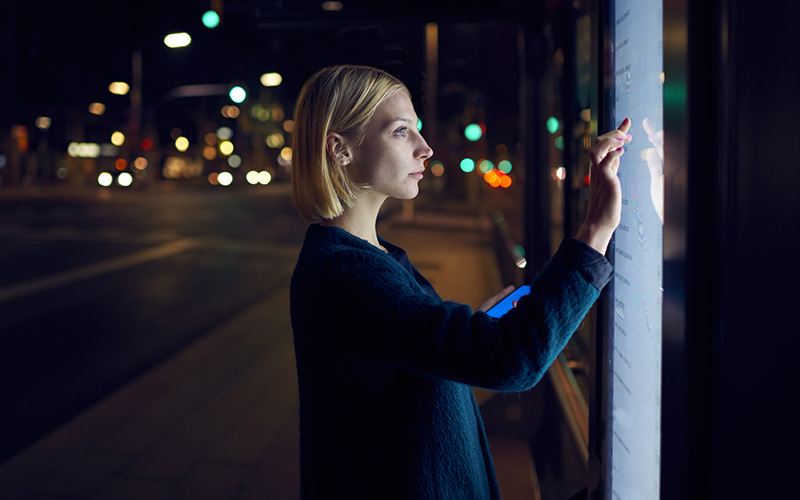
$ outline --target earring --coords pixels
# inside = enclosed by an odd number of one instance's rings
[[[341,166],[345,166],[349,163],[349,159],[343,154],[340,154],[338,157],[338,162]]]

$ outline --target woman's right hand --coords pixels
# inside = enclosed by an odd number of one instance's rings
[[[631,126],[631,120],[626,118],[618,129],[599,136],[589,153],[591,161],[590,174],[590,191],[589,204],[586,219],[575,237],[583,241],[599,252],[605,254],[609,242],[620,221],[622,196],[620,182],[617,176],[620,158],[624,152],[623,145],[633,140],[627,133]]]

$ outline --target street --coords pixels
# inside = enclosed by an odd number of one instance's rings
[[[200,337],[220,323],[281,288],[287,288],[306,224],[293,213],[286,183],[256,189],[146,192],[101,190],[63,195],[56,192],[35,197],[0,196],[0,338],[4,347],[0,354],[0,400],[3,431],[0,438],[1,463],[133,378]]]

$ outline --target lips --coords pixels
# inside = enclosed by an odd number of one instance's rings
[[[424,175],[424,170],[420,170],[422,171],[415,172],[408,175],[410,176],[417,179],[422,179]]]

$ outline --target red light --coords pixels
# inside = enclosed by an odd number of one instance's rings
[[[141,147],[143,150],[148,151],[152,149],[153,145],[153,141],[147,138],[142,140]]]
[[[497,169],[492,169],[483,176],[485,181],[491,186],[495,188],[501,187],[505,189],[506,188],[510,187],[513,181],[510,176],[503,172]]]
[[[588,173],[584,178],[584,182],[586,186],[590,185],[590,176]]]
[[[12,126],[12,134],[15,139],[17,143],[17,147],[19,151],[24,152],[28,150],[29,143],[28,138],[27,127],[19,125]]]

